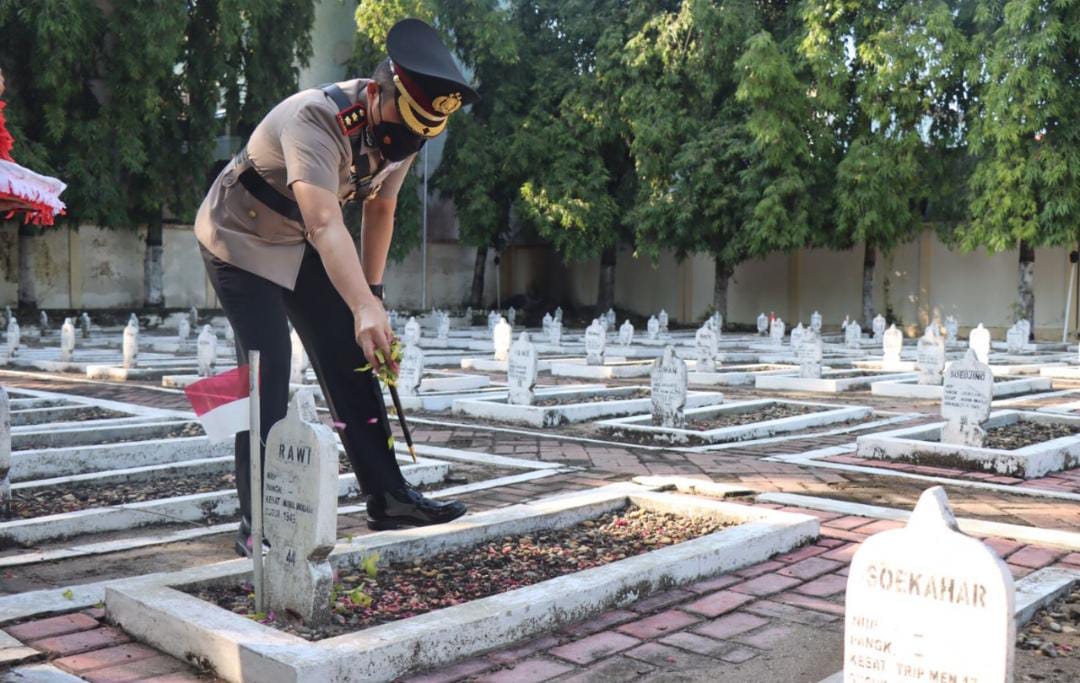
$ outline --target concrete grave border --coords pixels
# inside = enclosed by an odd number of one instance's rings
[[[625,356],[605,356],[603,365],[588,365],[583,358],[564,361],[552,362],[549,369],[552,376],[586,379],[628,379],[645,377],[649,376],[652,366],[652,359],[631,359]]]
[[[943,385],[926,385],[918,384],[916,380],[896,380],[876,381],[871,384],[871,394],[880,396],[934,400],[942,400],[944,392]],[[1030,377],[1016,376],[1015,379],[993,383],[993,398],[1001,398],[1045,391],[1052,389],[1052,380],[1038,376]],[[995,377],[1002,376],[1012,377],[1012,375],[995,375]]]
[[[755,388],[760,389],[799,392],[836,393],[869,387],[872,383],[888,380],[916,379],[916,373],[879,372],[874,376],[842,377],[853,370],[825,370],[820,379],[783,375],[758,376],[755,380]]]
[[[799,366],[785,363],[781,364],[767,363],[752,363],[754,364],[734,365],[725,368],[721,366],[714,372],[694,371],[688,371],[688,384],[702,386],[730,386],[751,385],[755,383],[756,377],[766,375],[787,375],[798,374]],[[756,369],[752,368],[774,368],[772,369]]]
[[[491,538],[545,528],[565,527],[633,503],[654,509],[729,517],[742,522],[739,526],[627,559],[437,611],[313,643],[260,624],[176,590],[173,586],[243,581],[249,573],[246,560],[206,568],[201,577],[181,574],[152,583],[137,580],[105,586],[108,615],[134,636],[179,657],[203,659],[228,681],[271,680],[283,683],[317,680],[352,681],[390,680],[407,672],[450,662],[586,618],[601,611],[630,603],[650,593],[738,569],[787,551],[817,537],[820,525],[815,517],[722,502],[698,497],[654,492],[635,484],[618,484],[588,492],[568,494],[461,518],[439,528],[372,534],[335,549],[330,561],[339,567],[355,564],[376,551],[387,561],[406,560],[466,546]]]

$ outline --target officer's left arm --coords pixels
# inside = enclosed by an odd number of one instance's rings
[[[376,196],[366,201],[363,206],[363,219],[361,237],[362,270],[371,284],[382,284],[389,247],[392,239],[394,227],[394,218],[397,202],[396,196],[390,197]]]

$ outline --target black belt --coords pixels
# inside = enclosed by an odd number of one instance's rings
[[[249,167],[239,175],[239,182],[255,199],[277,213],[286,218],[303,224],[303,219],[298,203],[284,195],[272,186],[253,168]]]

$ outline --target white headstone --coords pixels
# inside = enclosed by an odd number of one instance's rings
[[[445,342],[449,339],[450,323],[450,317],[448,313],[441,313],[438,319],[437,336],[438,341]]]
[[[706,323],[695,333],[695,343],[697,358],[697,363],[696,368],[698,372],[714,372],[716,368],[716,362],[719,351],[717,333],[710,324]]]
[[[707,321],[713,328],[719,339],[722,335],[723,329],[723,317],[719,312],[715,312]]]
[[[619,330],[619,344],[624,347],[632,345],[634,334],[634,327],[627,318]]]
[[[800,321],[797,326],[791,330],[789,337],[790,337],[790,343],[794,351],[797,350],[807,330],[803,326]]]
[[[850,348],[858,349],[861,344],[862,333],[861,326],[856,322],[849,322],[845,329],[845,339],[846,345]]]
[[[129,323],[127,324],[133,325],[136,330],[140,330],[140,325],[138,317],[135,313],[131,313],[129,319]]]
[[[493,332],[494,359],[498,361],[505,361],[508,359],[509,351],[512,340],[512,328],[505,318],[500,317],[495,326]]]
[[[946,339],[946,344],[953,344],[957,343],[959,327],[958,320],[953,316],[951,315],[946,317],[945,323]]]
[[[594,319],[591,325],[586,329],[585,336],[586,364],[591,365],[603,365],[606,346],[606,331],[603,324],[598,319]]]
[[[8,396],[4,388],[0,385],[0,519],[9,516],[11,504],[10,491],[10,472],[12,463],[11,450],[11,431],[10,408]]]
[[[878,343],[881,343],[887,324],[886,318],[880,314],[879,314],[873,318],[872,323],[873,340]]]
[[[509,390],[508,403],[516,405],[531,405],[533,399],[538,367],[537,352],[535,346],[531,343],[528,332],[523,331],[511,347],[508,368],[508,380]]]
[[[473,310],[471,306],[467,307],[464,315],[465,319],[465,325],[468,326],[472,325],[473,314]]]
[[[327,558],[337,539],[338,451],[333,432],[319,420],[312,397],[308,390],[300,390],[294,395],[285,418],[271,428],[266,442],[264,497],[265,532],[271,548],[264,562],[267,596],[269,609],[283,614],[287,611],[295,612],[309,626],[330,620],[330,594],[333,582],[333,570]]]
[[[20,346],[21,338],[21,332],[20,327],[16,319],[13,316],[8,318],[8,323],[6,333],[7,353],[9,357],[14,355]]]
[[[799,378],[821,379],[821,363],[823,356],[823,344],[821,336],[812,329],[808,329],[802,334],[800,342],[795,348],[795,353],[799,366]]]
[[[1026,345],[1031,338],[1031,322],[1026,319],[1021,319],[1017,324],[1022,332],[1023,336],[1023,343]]]
[[[65,318],[64,322],[61,328],[60,341],[60,357],[61,361],[68,362],[72,361],[75,344],[75,329],[71,318]]]
[[[493,333],[496,325],[500,322],[501,317],[498,313],[494,311],[490,311],[488,315],[487,324],[489,333]]]
[[[554,320],[548,330],[548,340],[551,345],[555,346],[559,346],[561,342],[562,325],[561,321]]]
[[[560,305],[555,311],[554,317],[556,322],[562,323],[563,319],[563,311]]]
[[[410,317],[404,328],[404,333],[402,337],[402,343],[406,345],[416,345],[420,343],[422,335],[422,329],[420,324],[415,317]]]
[[[758,334],[762,336],[766,335],[769,329],[769,320],[767,316],[763,312],[756,318],[757,328]]]
[[[197,308],[193,304],[189,311],[188,317],[188,321],[191,328],[198,328],[199,317]]]
[[[202,329],[197,339],[197,351],[198,371],[199,377],[207,377],[212,376],[217,354],[217,338],[209,324],[206,324]]]
[[[188,317],[181,317],[178,321],[178,330],[177,335],[180,340],[187,340],[190,335],[190,323]]]
[[[508,309],[506,318],[509,324],[512,328],[516,323],[516,317],[517,313],[516,308],[512,306]]]
[[[1007,330],[1006,335],[1007,352],[1012,354],[1021,353],[1026,342],[1023,329],[1016,323]]]
[[[669,329],[669,317],[666,310],[662,309],[657,317],[660,327],[659,334],[667,334]]]
[[[414,396],[419,394],[424,368],[424,354],[420,347],[414,344],[406,344],[402,354],[396,385],[401,396]]]
[[[399,320],[399,312],[395,309],[391,309],[387,314],[388,320],[392,330],[396,330],[398,328]]]
[[[138,329],[137,324],[130,319],[123,332],[122,347],[122,366],[129,369],[136,367],[138,352]]]
[[[647,323],[647,331],[648,339],[652,340],[656,340],[660,333],[660,325],[658,320],[655,316],[651,316]]]
[[[84,312],[80,316],[80,330],[81,334],[84,339],[89,337],[91,333],[91,321],[89,315]]]
[[[900,363],[903,344],[903,333],[893,324],[882,334],[883,362],[883,369],[895,369]]]
[[[974,351],[979,361],[983,363],[988,363],[991,343],[991,338],[990,333],[981,322],[978,326],[969,333],[969,348]]]
[[[926,328],[923,336],[919,340],[917,346],[917,359],[918,383],[924,385],[941,385],[943,380],[943,372],[945,360],[945,341],[937,332],[937,324],[932,324]]]
[[[950,363],[945,370],[941,414],[947,421],[941,435],[941,442],[981,448],[985,438],[985,432],[981,426],[989,417],[993,395],[993,376],[990,367],[978,360],[974,351],[970,348],[964,358]]]
[[[308,366],[308,360],[306,352],[301,339],[297,331],[293,329],[290,334],[291,348],[290,384],[303,384],[305,372]]]
[[[606,331],[613,331],[617,320],[616,312],[610,307],[605,315]]]
[[[554,321],[554,319],[550,313],[545,313],[545,314],[542,320],[542,330],[545,335],[549,334],[550,327]]]
[[[48,331],[49,327],[49,319],[46,311],[42,310],[39,316],[39,329],[41,334],[44,335]]]
[[[1015,646],[1015,590],[1010,570],[997,554],[980,540],[960,533],[942,486],[924,490],[905,527],[874,534],[860,545],[850,564],[845,600],[844,681],[907,683],[911,681],[941,681],[1001,683],[1013,681],[1013,654]]]
[[[841,330],[846,332],[847,328],[851,323],[850,316],[845,315],[844,319],[841,324]]]
[[[775,318],[770,325],[770,336],[771,344],[776,347],[782,347],[786,328],[785,324],[781,318]]]
[[[685,362],[678,357],[673,346],[667,346],[662,356],[654,361],[651,370],[651,395],[653,424],[671,428],[680,428],[685,426],[685,416],[684,412],[687,395],[687,368]]]
[[[815,310],[812,314],[810,320],[810,329],[816,333],[820,334],[822,327],[823,320],[822,316],[819,312]]]

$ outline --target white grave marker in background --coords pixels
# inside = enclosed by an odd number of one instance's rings
[[[782,319],[778,317],[771,322],[770,329],[770,336],[771,344],[775,347],[782,347],[783,343],[786,326]]]
[[[861,346],[862,333],[861,326],[856,322],[849,322],[844,330],[845,334],[845,342],[848,348],[857,349]]]
[[[181,317],[178,319],[177,334],[178,338],[182,341],[187,340],[190,335],[190,325],[188,317]]]
[[[437,328],[436,335],[439,342],[444,343],[448,340],[450,327],[450,317],[448,313],[440,313],[437,320]]]
[[[653,362],[651,373],[652,418],[654,423],[668,428],[680,428],[685,426],[685,416],[684,412],[687,396],[687,368],[685,362],[678,357],[673,346],[667,346],[662,356]]]
[[[40,333],[43,337],[48,331],[49,327],[49,319],[46,311],[42,310],[39,316],[39,327]]]
[[[632,345],[634,332],[634,327],[627,318],[619,330],[619,344],[624,347]]]
[[[542,320],[542,330],[545,335],[549,334],[550,328],[554,320],[550,313],[545,313],[545,314]]]
[[[561,323],[563,322],[563,310],[560,306],[556,308],[554,316],[555,321]]]
[[[799,366],[799,378],[821,379],[821,363],[823,356],[823,343],[820,335],[811,329],[802,333],[800,344],[795,347],[795,353]]]
[[[946,317],[944,326],[946,334],[945,340],[947,344],[956,344],[958,339],[959,325],[957,319],[951,315]]]
[[[822,316],[819,312],[815,310],[811,316],[810,328],[816,333],[820,334],[822,327],[823,320]]]
[[[10,489],[10,473],[12,461],[11,452],[11,427],[9,398],[4,388],[0,385],[0,517],[7,517],[10,513],[11,502]]]
[[[550,344],[554,346],[559,346],[561,342],[562,325],[561,321],[553,320],[553,321],[548,330],[548,339]]]
[[[91,321],[89,315],[84,312],[80,316],[80,330],[81,334],[84,339],[90,337],[91,331]]]
[[[797,327],[792,329],[789,336],[789,340],[793,350],[797,351],[798,347],[802,340],[807,330],[803,326],[801,322],[796,326]]]
[[[889,370],[895,369],[899,366],[903,344],[903,333],[893,324],[882,334],[883,362],[883,369]]]
[[[1007,330],[1006,336],[1007,350],[1009,354],[1017,354],[1023,352],[1028,340],[1028,332],[1019,321]]]
[[[399,366],[397,385],[400,395],[409,396],[416,396],[419,392],[424,369],[424,354],[420,347],[414,344],[407,344],[404,348]]]
[[[757,326],[757,330],[759,335],[764,336],[768,333],[769,327],[769,320],[767,316],[762,312],[756,319]]]
[[[7,325],[6,334],[7,353],[9,357],[13,356],[20,346],[21,338],[21,331],[18,323],[14,316],[9,316]]]
[[[873,318],[872,323],[873,340],[877,343],[881,343],[883,339],[883,335],[886,329],[887,323],[886,319],[880,314],[879,314]]]
[[[138,352],[138,331],[137,322],[130,318],[123,332],[122,347],[122,368],[136,368]]]
[[[647,335],[649,340],[655,340],[658,338],[660,331],[660,326],[659,322],[655,316],[651,316],[647,323]]]
[[[415,317],[410,317],[404,328],[404,333],[402,339],[402,343],[406,345],[414,345],[419,344],[422,337],[422,330],[421,326]]]
[[[661,335],[666,335],[669,330],[669,316],[666,310],[662,309],[657,317],[660,327],[659,331]]]
[[[993,376],[990,367],[978,360],[974,351],[970,348],[963,359],[951,362],[945,369],[941,414],[947,421],[941,435],[941,442],[982,448],[986,434],[981,425],[989,418],[993,394]]]
[[[941,385],[943,380],[943,372],[945,360],[945,341],[937,332],[937,324],[932,324],[926,328],[923,336],[919,340],[917,344],[917,357],[918,383],[924,385]]]
[[[697,358],[696,370],[699,372],[714,372],[716,368],[716,361],[719,351],[717,334],[712,325],[706,322],[695,334],[695,343]]]
[[[969,348],[974,351],[979,361],[983,363],[988,363],[991,344],[991,338],[990,333],[981,322],[978,326],[969,333]]]
[[[503,318],[500,317],[493,331],[494,359],[498,361],[505,361],[508,359],[509,351],[512,340],[512,326]]]
[[[606,342],[606,331],[603,324],[599,319],[594,319],[592,323],[586,330],[585,335],[586,365],[602,365],[604,361]]]
[[[512,306],[508,309],[506,318],[509,325],[512,327],[516,324],[516,319],[517,313],[516,308]]]
[[[999,683],[1012,682],[1015,641],[1015,589],[1009,568],[983,541],[961,534],[943,488],[939,486],[924,491],[904,528],[879,532],[862,543],[851,561],[845,598],[844,681],[903,683],[911,681],[942,681]]]
[[[299,390],[290,403],[286,417],[272,427],[267,438],[265,457],[264,512],[264,529],[271,548],[264,564],[269,609],[283,614],[287,611],[296,612],[308,625],[324,623],[330,618],[330,593],[333,582],[333,570],[327,559],[335,544],[338,489],[338,453],[333,431],[319,420],[312,397],[308,390]]]
[[[217,338],[212,330],[210,325],[205,325],[197,338],[197,351],[198,371],[199,377],[208,377],[212,375],[214,366],[216,362],[217,348]]]
[[[502,318],[498,313],[494,311],[490,311],[488,315],[487,322],[488,329],[489,333],[493,333],[496,326]]]
[[[60,341],[60,360],[66,362],[70,362],[73,358],[75,346],[75,329],[71,318],[65,318],[64,322],[61,328]]]
[[[538,362],[536,347],[531,343],[528,332],[523,331],[511,347],[510,352],[508,370],[508,378],[509,390],[508,403],[518,405],[531,405],[533,399],[537,376]]]
[[[198,311],[196,307],[192,305],[189,311],[188,318],[189,316],[189,323],[192,328],[197,328],[199,320]]]

